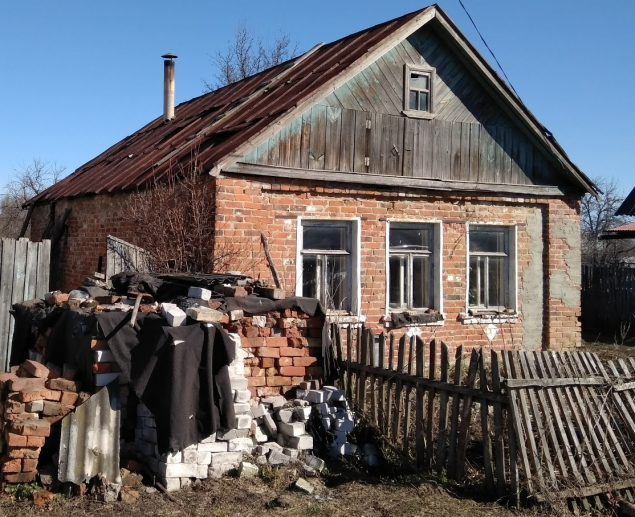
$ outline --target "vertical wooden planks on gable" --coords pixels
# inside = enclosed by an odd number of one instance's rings
[[[9,360],[8,352],[9,348],[10,314],[9,309],[12,297],[13,277],[13,269],[15,253],[15,240],[11,239],[2,239],[2,246],[0,274],[0,307],[4,308],[0,313],[0,369],[7,371]]]
[[[312,117],[312,110],[309,110],[302,115],[301,139],[300,148],[301,149],[300,156],[300,168],[309,169],[310,138]]]
[[[367,151],[370,161],[370,167],[366,170],[373,174],[386,174],[385,169],[385,159],[382,160],[384,131],[383,122],[383,115],[378,113],[373,113],[368,115],[371,121],[371,129],[368,135],[367,147]]]
[[[268,157],[267,164],[273,166],[277,166],[281,165],[280,160],[280,151],[279,147],[280,141],[280,132],[277,132],[271,136],[268,141]]]
[[[371,123],[375,121],[371,119],[374,114],[365,112],[357,111],[355,114],[355,134],[354,157],[353,168],[354,172],[364,173],[368,171],[365,158],[367,157],[369,132],[371,135],[375,130],[374,125],[370,131],[366,129],[367,120],[371,120]]]
[[[287,166],[296,168],[300,168],[302,162],[301,158],[302,144],[302,131],[303,125],[301,116],[293,120],[289,126],[289,134],[288,138],[289,146],[289,160]]]
[[[480,168],[480,134],[481,126],[478,124],[470,123],[470,156],[469,160],[470,164],[469,169],[469,181],[473,182],[477,182],[478,180]]]
[[[413,176],[414,158],[413,154],[417,148],[416,141],[418,135],[419,127],[415,120],[408,118],[403,119],[404,128],[403,149],[402,153],[403,157],[401,174],[404,176]]]
[[[329,170],[338,170],[340,165],[342,118],[342,109],[333,107],[327,107],[326,112],[326,133],[325,148],[324,169]]]
[[[514,184],[518,182],[514,180],[512,173],[511,161],[512,152],[512,137],[511,128],[507,127],[502,127],[503,133],[502,145],[503,151],[503,158],[502,167],[504,182]]]
[[[451,146],[450,163],[451,177],[454,179],[461,179],[462,167],[462,149],[461,143],[462,123],[455,123],[450,125],[451,135]]]
[[[289,166],[290,156],[291,151],[290,147],[289,136],[291,128],[289,124],[284,126],[279,133],[278,152],[278,163],[280,166],[287,167]]]
[[[310,131],[310,137],[309,141],[310,147],[308,159],[308,168],[311,169],[323,170],[325,161],[326,124],[326,106],[315,105],[312,109],[312,121]]]
[[[340,159],[339,170],[343,172],[351,172],[354,170],[355,140],[356,132],[355,119],[356,113],[354,110],[346,109],[341,109],[341,138]]]

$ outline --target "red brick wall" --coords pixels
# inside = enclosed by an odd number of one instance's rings
[[[580,255],[574,244],[557,235],[563,222],[579,232],[579,198],[538,198],[463,196],[446,193],[421,193],[409,191],[381,191],[369,189],[329,188],[307,181],[265,180],[236,176],[217,179],[217,245],[238,240],[249,242],[253,259],[264,254],[259,240],[261,230],[267,236],[272,257],[282,277],[287,295],[294,295],[296,282],[296,237],[298,216],[329,219],[361,217],[361,313],[366,316],[368,325],[378,330],[384,326],[382,319],[385,313],[385,220],[443,221],[443,288],[445,321],[443,326],[421,327],[423,340],[435,338],[443,340],[452,348],[461,344],[479,346],[489,345],[482,324],[464,325],[458,318],[465,310],[466,276],[466,222],[517,224],[518,306],[521,315],[517,323],[498,324],[499,332],[491,347],[501,349],[521,346],[523,340],[522,299],[523,276],[532,257],[530,248],[535,247],[526,230],[529,217],[539,212],[543,225],[541,236],[545,252],[539,258],[546,282],[544,286],[543,343],[551,348],[568,348],[580,345],[579,302],[580,276],[571,275],[571,267],[564,259]],[[550,275],[554,272],[570,276],[567,305],[549,290]],[[255,277],[272,278],[264,262],[258,266],[242,271]],[[578,303],[571,304],[571,298],[577,295]]]

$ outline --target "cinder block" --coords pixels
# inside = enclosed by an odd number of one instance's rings
[[[240,465],[238,471],[239,477],[248,478],[254,478],[258,476],[259,470],[257,466],[251,463],[246,462],[242,461]]]
[[[197,473],[197,463],[189,464],[184,463],[176,464],[168,464],[163,462],[159,462],[158,470],[158,474],[163,477],[168,478],[196,477]]]
[[[196,456],[197,460],[196,463],[199,465],[203,465],[208,466],[211,462],[211,452],[204,452],[198,451]]]
[[[262,315],[252,316],[252,324],[255,328],[256,327],[262,328],[266,326],[266,316]]]
[[[140,403],[137,407],[137,416],[144,417],[153,417],[152,413],[150,411],[145,405]]]
[[[278,431],[277,426],[273,418],[269,413],[265,413],[263,417],[263,423],[265,427],[267,433],[270,438],[276,438]]]
[[[238,463],[224,463],[226,464],[212,465],[208,469],[208,477],[214,479],[219,479],[226,474],[238,467]]]
[[[248,414],[238,414],[236,417],[237,424],[237,428],[240,429],[249,429],[251,426],[252,421],[252,417]]]
[[[27,402],[25,408],[26,408],[26,412],[33,413],[39,412],[43,411],[44,405],[44,401],[42,400],[33,400],[35,401]]]
[[[211,299],[212,292],[207,289],[199,287],[190,287],[188,290],[188,297],[193,298],[201,299],[207,301]]]
[[[249,418],[251,418],[250,413],[251,407],[249,403],[234,403],[234,408],[236,415],[242,415],[248,413],[250,414],[244,416],[249,416]]]
[[[186,464],[197,464],[198,462],[198,451],[195,449],[191,450],[186,449],[180,452],[182,452],[182,462]]]
[[[212,453],[211,461],[210,465],[213,466],[232,464],[235,465],[239,464],[242,459],[242,451],[231,451],[233,452],[228,452]]]
[[[294,449],[303,450],[313,450],[313,438],[310,434],[306,434],[301,436],[291,437],[288,441],[288,446]]]
[[[197,466],[197,473],[196,478],[199,479],[207,479],[209,470],[209,466],[206,464],[200,464],[198,465]]]
[[[211,452],[209,453],[228,452],[228,441],[217,441],[219,442],[205,443],[200,443],[198,446],[198,452]]]
[[[251,392],[248,390],[236,390],[234,398],[234,402],[239,403],[249,403],[249,402],[251,398]]]
[[[274,410],[281,408],[285,405],[286,401],[285,397],[279,396],[275,396],[271,397],[268,397],[261,399],[261,403],[267,407],[269,407]]]
[[[186,320],[186,313],[175,304],[167,303],[163,303],[161,309],[161,313],[162,317],[166,320],[169,325],[173,327],[177,327],[183,325]]]
[[[212,323],[221,321],[224,315],[221,311],[219,311],[206,307],[189,307],[186,311],[187,316],[195,321]]]
[[[325,464],[324,460],[312,455],[307,455],[305,458],[305,463],[317,471],[320,472],[324,469],[325,465]]]
[[[286,410],[282,409],[277,412],[276,417],[277,415],[277,420],[284,423],[289,423],[292,421],[293,417],[293,411],[291,410]]]
[[[181,488],[180,479],[181,478],[159,478],[158,481],[165,487],[168,492],[172,492],[177,491]]]
[[[300,420],[305,421],[309,419],[311,415],[312,409],[311,407],[297,407],[296,406],[295,411],[296,418]]]
[[[354,423],[352,419],[347,415],[343,418],[336,418],[335,423],[334,421],[334,426],[336,430],[348,433],[352,432],[354,427]]]
[[[284,454],[295,460],[296,459],[298,458],[298,450],[288,447],[284,447],[283,450],[283,454]]]
[[[160,460],[165,463],[170,464],[182,463],[182,454],[179,450],[178,452],[172,453],[168,453],[161,456]]]
[[[243,438],[236,438],[228,441],[228,449],[230,452],[241,451],[251,454],[255,446],[252,437],[245,437]]]
[[[285,435],[291,437],[300,436],[306,433],[305,423],[301,422],[296,422],[290,423],[280,422],[276,425],[278,425],[278,430]]]
[[[267,411],[264,405],[260,404],[251,408],[251,411],[253,418],[260,418],[264,416]]]
[[[257,421],[252,421],[251,426],[251,433],[255,440],[259,443],[263,443],[267,441],[268,437],[264,425],[258,425]]]
[[[268,459],[269,464],[274,465],[278,465],[287,464],[291,462],[291,458],[283,453],[282,451],[275,449],[269,450]]]
[[[247,390],[248,388],[248,381],[246,378],[242,377],[230,377],[230,385],[232,390]]]
[[[213,434],[201,440],[200,443],[204,444],[211,443],[212,443],[216,441],[216,433],[213,433]]]
[[[142,430],[142,439],[147,442],[155,444],[157,443],[157,432],[155,428],[147,428],[147,427]]]
[[[320,390],[309,390],[306,395],[305,399],[312,403],[316,404],[326,402],[326,396],[324,392]]]

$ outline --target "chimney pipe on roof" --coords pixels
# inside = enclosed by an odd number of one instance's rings
[[[174,107],[175,79],[175,65],[174,60],[179,56],[169,53],[161,56],[164,60],[164,86],[163,119],[164,122],[171,121],[174,117]]]

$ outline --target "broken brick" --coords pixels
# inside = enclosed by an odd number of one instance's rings
[[[28,373],[34,377],[39,378],[47,379],[49,375],[49,369],[42,364],[36,361],[31,360],[27,360],[21,365]]]
[[[48,491],[44,490],[40,490],[33,494],[33,500],[35,505],[41,508],[50,503],[54,502],[54,494]]]
[[[20,459],[14,459],[4,458],[2,461],[2,473],[17,473],[22,471],[22,463]]]
[[[30,459],[22,459],[22,471],[25,472],[32,472],[37,470],[38,459],[36,458],[32,459],[28,458]]]
[[[48,395],[49,390],[40,388],[27,388],[19,391],[19,401],[26,403],[38,400],[44,400],[46,395]]]
[[[2,390],[9,386],[11,382],[12,381],[17,379],[17,376],[13,373],[0,373],[0,390]]]
[[[58,379],[51,379],[46,382],[46,387],[53,390],[66,391],[70,391],[75,392],[79,391],[79,384],[78,382],[63,378]]]
[[[7,457],[14,459],[38,459],[40,452],[40,447],[8,447],[7,452]]]
[[[293,365],[295,366],[299,366],[304,367],[316,365],[318,364],[318,358],[316,357],[294,357],[293,360]]]
[[[26,421],[12,422],[10,426],[10,432],[21,435],[32,436],[37,436],[48,437],[50,434],[50,423],[40,420],[24,420]]]
[[[33,482],[36,476],[37,472],[22,472],[18,473],[6,474],[4,477],[5,482],[10,484],[27,483]]]
[[[42,412],[44,416],[54,416],[65,415],[72,411],[75,408],[72,406],[64,405],[58,402],[49,401],[45,401],[44,404],[43,412]]]
[[[9,381],[9,388],[11,391],[18,392],[27,389],[40,388],[44,388],[46,380],[45,378],[35,378],[17,377]]]
[[[289,357],[282,357],[276,360],[278,367],[284,367],[293,366],[293,358]]]
[[[88,400],[90,398],[91,394],[87,392],[79,392],[78,399],[76,402],[77,407],[78,406],[82,404]]]
[[[68,391],[63,391],[62,393],[61,391],[60,403],[63,405],[71,406],[75,404],[79,398],[79,394],[74,392]]]

